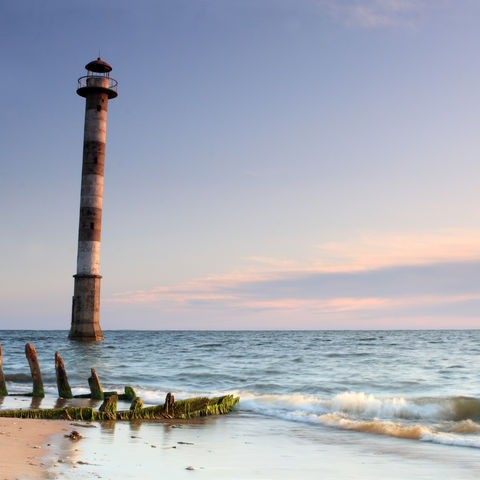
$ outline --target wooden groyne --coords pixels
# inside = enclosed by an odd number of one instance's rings
[[[105,399],[98,411],[91,407],[75,407],[44,409],[22,409],[0,410],[0,417],[44,419],[80,420],[93,421],[116,420],[151,420],[174,419],[190,419],[196,417],[225,414],[230,412],[239,401],[239,397],[234,397],[230,395],[212,398],[200,397],[182,400],[175,402],[166,409],[164,405],[143,407],[140,398],[136,397],[132,403],[129,410],[117,411],[118,396],[112,395]]]
[[[76,398],[87,398],[104,401],[97,411],[92,407],[78,407],[72,406],[64,408],[38,409],[20,409],[0,410],[0,417],[44,419],[85,420],[92,421],[115,420],[150,420],[173,419],[188,419],[201,416],[225,414],[230,412],[239,401],[239,397],[228,395],[213,398],[199,397],[176,401],[172,392],[167,393],[165,401],[163,405],[144,407],[142,400],[131,386],[124,386],[124,393],[119,394],[115,391],[103,391],[99,378],[94,368],[91,369],[91,375],[88,379],[90,394],[73,395],[69,382],[64,362],[58,352],[55,352],[55,366],[58,394],[59,398],[69,399]],[[2,353],[0,344],[0,397],[7,396],[30,396],[39,399],[45,397],[43,382],[37,355],[35,349],[31,344],[27,343],[25,351],[30,368],[33,386],[33,391],[29,393],[8,394],[2,364]],[[119,400],[131,401],[129,410],[117,410]]]

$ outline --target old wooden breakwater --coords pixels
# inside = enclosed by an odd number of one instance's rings
[[[73,395],[69,382],[64,362],[57,351],[55,357],[55,366],[58,394],[59,398],[67,399],[86,398],[103,401],[98,411],[91,407],[79,407],[73,406],[62,408],[0,410],[0,417],[78,420],[98,421],[105,420],[126,420],[185,419],[202,416],[225,414],[230,412],[239,401],[239,397],[228,395],[213,398],[199,397],[176,401],[172,393],[167,393],[164,405],[144,407],[142,400],[131,386],[124,386],[124,393],[119,394],[115,391],[103,391],[99,378],[94,368],[91,369],[91,375],[88,379],[90,394]],[[33,386],[33,391],[29,393],[8,394],[2,363],[2,352],[0,344],[0,396],[29,396],[42,399],[45,395],[42,377],[36,350],[31,344],[27,342],[25,352],[30,368]],[[131,402],[129,410],[117,410],[118,400],[125,400]]]

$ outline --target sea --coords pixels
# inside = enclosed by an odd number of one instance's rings
[[[64,444],[64,461],[58,463],[57,452],[48,460],[50,478],[159,478],[165,474],[173,478],[236,478],[240,479],[297,478],[341,479],[394,478],[471,479],[480,477],[480,330],[320,331],[104,331],[104,342],[84,343],[67,340],[67,331],[3,330],[0,334],[4,372],[10,394],[31,391],[31,379],[24,346],[29,341],[37,350],[47,396],[41,400],[18,396],[0,397],[0,408],[47,408],[66,404],[57,398],[54,355],[57,350],[64,359],[70,383],[75,394],[87,393],[90,368],[95,368],[104,389],[122,392],[125,385],[131,385],[146,405],[163,404],[168,391],[178,399],[199,396],[216,396],[229,393],[241,397],[238,406],[232,414],[167,425],[157,422],[108,422],[95,428],[78,428],[85,437],[73,447]],[[81,400],[98,407],[98,402]]]

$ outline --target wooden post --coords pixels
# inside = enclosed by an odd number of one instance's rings
[[[90,387],[91,393],[91,398],[93,399],[100,400],[104,400],[104,394],[99,380],[96,372],[94,368],[91,368],[91,377],[88,378],[88,382]]]
[[[101,407],[103,411],[96,411],[91,407],[67,407],[48,409],[30,409],[0,410],[0,417],[51,419],[84,420],[98,421],[111,420],[158,420],[175,418],[180,419],[187,419],[204,416],[225,414],[231,411],[240,399],[231,395],[227,395],[220,397],[212,398],[200,397],[183,400],[176,402],[173,408],[173,413],[167,414],[163,405],[141,408],[141,402],[139,398],[134,400],[138,408],[133,405],[131,410],[117,411],[117,397],[113,396],[108,398]]]
[[[174,396],[171,392],[168,392],[166,396],[164,407],[165,413],[168,415],[174,415],[174,405],[175,401]]]
[[[35,348],[29,343],[27,343],[25,349],[26,356],[29,363],[30,368],[32,377],[33,385],[33,392],[32,396],[37,398],[41,398],[45,397],[42,377],[39,365],[38,359]]]
[[[2,365],[2,355],[1,344],[0,347],[0,396],[7,396],[8,394]]]
[[[108,419],[116,419],[117,408],[118,400],[118,396],[114,395],[114,396],[107,397],[102,404],[99,409],[100,412],[104,412]]]
[[[143,402],[141,398],[142,397],[135,397],[131,403],[130,408],[131,411],[138,411],[142,409],[143,407]]]
[[[122,399],[131,400],[135,399],[136,397],[136,393],[132,386],[125,386],[124,388],[124,392],[125,392]]]
[[[73,398],[72,392],[69,384],[64,362],[57,351],[55,354],[55,364],[56,374],[58,393],[59,397],[64,398]]]

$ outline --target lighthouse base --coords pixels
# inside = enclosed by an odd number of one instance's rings
[[[73,276],[75,280],[74,287],[74,295],[72,299],[72,318],[71,329],[69,335],[69,339],[73,340],[88,341],[102,341],[104,338],[99,322],[100,304],[100,281],[102,277],[99,275],[78,274]]]

